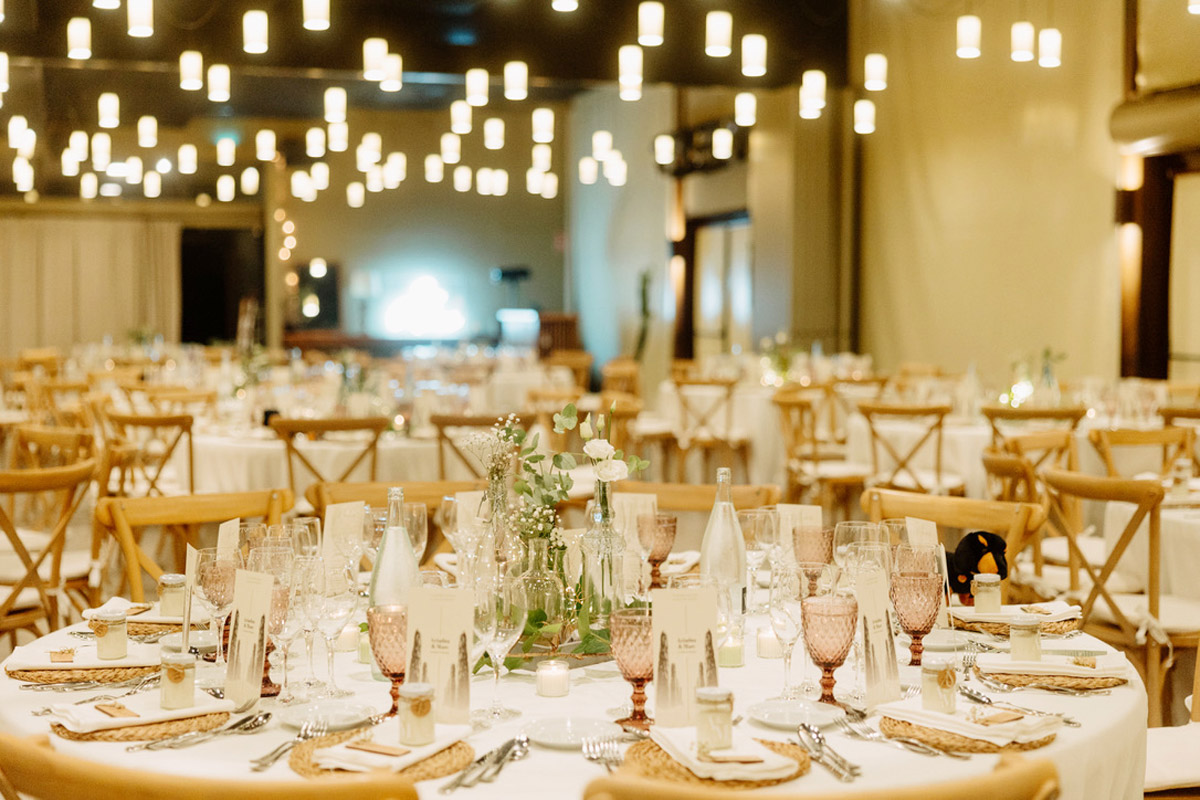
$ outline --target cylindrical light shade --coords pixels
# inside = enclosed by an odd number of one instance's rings
[[[98,179],[95,173],[90,172],[82,174],[80,182],[80,195],[82,199],[94,199],[98,193]]]
[[[269,23],[267,12],[262,10],[249,10],[243,16],[243,49],[246,53],[255,54],[267,53],[269,41],[268,37]]]
[[[977,58],[981,55],[981,19],[974,15],[964,15],[957,18],[957,43],[956,52],[958,57],[966,59]]]
[[[627,164],[624,160],[614,160],[605,163],[605,176],[611,186],[616,187],[624,186],[627,180],[627,173],[628,169]]]
[[[484,106],[488,103],[489,80],[488,72],[481,68],[468,69],[465,76],[466,94],[466,102],[472,106]]]
[[[368,192],[375,193],[382,192],[385,187],[382,165],[372,164],[365,173],[365,185]]]
[[[1041,67],[1048,68],[1055,68],[1061,66],[1061,56],[1062,34],[1057,28],[1043,28],[1038,35],[1038,62]]]
[[[157,132],[158,128],[155,116],[143,116],[138,119],[137,127],[138,145],[143,148],[151,148],[156,146],[158,138]]]
[[[1014,22],[1011,28],[1011,57],[1013,61],[1022,62],[1034,60],[1035,28],[1031,22],[1025,21]]]
[[[384,164],[384,168],[385,184],[391,188],[395,188],[407,178],[407,158],[405,153],[401,152],[391,152],[388,156]]]
[[[669,134],[658,134],[654,140],[654,150],[656,163],[660,165],[668,165],[673,163],[675,159],[675,137]]]
[[[232,166],[236,160],[236,141],[230,137],[221,137],[216,141],[217,164],[220,166]]]
[[[231,96],[231,71],[229,66],[224,64],[214,64],[208,68],[208,99],[213,102],[228,102]]]
[[[126,184],[135,185],[142,183],[144,166],[141,158],[136,156],[132,156],[127,158],[125,162],[126,168]]]
[[[180,87],[185,90],[194,91],[202,89],[204,84],[203,56],[199,51],[187,50],[181,53],[179,58],[180,76]]]
[[[732,15],[725,11],[709,11],[706,16],[706,27],[705,50],[706,54],[712,57],[726,57],[732,54],[732,30],[733,24]]]
[[[80,163],[75,157],[75,155],[71,149],[67,148],[61,153],[61,174],[65,177],[73,177],[78,175],[80,170]]]
[[[551,143],[554,139],[555,115],[553,110],[549,108],[536,108],[532,113],[532,138],[534,142],[543,143]]]
[[[14,161],[12,169],[13,173],[13,178],[16,190],[20,192],[28,192],[33,190],[35,177],[33,167],[26,158],[19,156]]]
[[[345,152],[348,148],[349,133],[347,123],[343,122],[337,123],[330,123],[328,127],[327,144],[328,150],[332,152]]]
[[[760,34],[748,34],[742,37],[741,55],[742,59],[742,75],[749,77],[759,77],[765,75],[767,70],[767,42],[766,37]]]
[[[821,110],[826,106],[826,93],[827,81],[825,73],[820,70],[805,70],[802,75],[802,80],[799,92],[800,104],[800,117],[808,119],[819,118]]]
[[[509,183],[509,178],[507,170],[503,169],[495,169],[493,172],[493,179],[492,196],[504,196],[508,193]]]
[[[364,145],[360,144],[355,150],[356,170],[365,174],[376,161],[377,155]]]
[[[854,107],[854,132],[861,134],[869,134],[875,132],[875,125],[876,109],[873,101],[866,99],[860,99],[855,102]]]
[[[505,129],[505,124],[503,120],[499,118],[489,118],[484,121],[483,127],[485,148],[491,150],[497,150],[502,149],[504,145]]]
[[[438,154],[428,154],[425,159],[425,178],[428,183],[440,183],[444,177],[444,163]]]
[[[664,40],[665,15],[663,3],[656,0],[646,0],[638,5],[638,45],[650,47],[662,45]]]
[[[450,109],[451,123],[450,127],[452,132],[456,134],[463,135],[469,134],[472,129],[472,106],[464,100],[456,100],[451,103]]]
[[[360,208],[364,205],[365,199],[365,187],[363,183],[356,181],[349,183],[346,188],[347,202],[348,206],[352,208]]]
[[[756,125],[757,104],[756,97],[753,93],[747,92],[740,92],[735,97],[735,123],[740,126],[745,127]]]
[[[219,202],[230,202],[235,198],[236,192],[236,181],[232,175],[222,175],[218,177],[216,184],[216,195]]]
[[[504,66],[504,95],[506,99],[515,101],[524,100],[528,95],[528,65],[522,61],[509,61]]]
[[[582,184],[589,185],[596,183],[599,172],[599,165],[595,158],[591,156],[584,156],[579,161],[578,167],[579,179]]]
[[[382,157],[382,135],[376,132],[368,132],[363,134],[360,145],[371,154],[370,163],[378,163]]]
[[[153,35],[153,0],[126,0],[128,30],[128,34],[133,37],[145,38]]]
[[[397,53],[387,53],[384,60],[384,76],[379,85],[381,90],[387,92],[399,92],[403,87],[403,60],[401,55]]]
[[[619,164],[623,162],[623,157],[619,150],[614,149],[602,164],[602,172],[607,179],[611,181],[611,177],[619,168]]]
[[[552,0],[551,6],[554,11],[561,12],[572,12],[578,9],[578,0]]]
[[[718,128],[713,131],[712,142],[712,148],[713,156],[720,160],[726,160],[732,157],[733,149],[733,136],[732,131],[727,128]]]
[[[309,174],[304,170],[295,170],[290,177],[290,185],[291,195],[295,198],[303,200],[313,191]]]
[[[329,188],[330,172],[329,165],[323,161],[318,161],[311,164],[309,171],[314,187],[317,191],[323,191]]]
[[[461,140],[458,134],[451,132],[441,134],[440,145],[440,154],[444,163],[449,164],[457,164],[461,159]]]
[[[592,135],[592,157],[599,162],[603,162],[608,158],[612,151],[613,143],[613,138],[611,132],[604,130],[597,130]]]
[[[6,52],[0,51],[0,95],[10,89],[9,58]]]
[[[145,173],[142,183],[144,196],[151,199],[159,197],[161,193],[162,182],[160,173],[152,170]]]
[[[536,144],[532,147],[531,160],[533,168],[539,171],[545,172],[551,170],[553,153],[550,145],[544,144]]]
[[[312,278],[319,279],[325,277],[328,271],[328,265],[326,259],[317,257],[311,260],[309,264],[309,273]]]
[[[100,94],[98,102],[99,126],[103,128],[115,128],[119,126],[119,112],[120,102],[117,94],[109,92],[105,92]]]
[[[343,87],[327,87],[324,93],[324,118],[327,123],[346,123],[347,101],[347,93]]]
[[[88,135],[85,131],[77,130],[70,134],[68,142],[68,147],[71,151],[75,160],[81,163],[88,159],[89,145],[89,139]]]
[[[330,0],[303,0],[303,27],[308,30],[319,31],[328,30],[330,26]]]
[[[619,98],[624,101],[629,101],[631,102],[640,100],[642,96],[642,84],[641,80],[631,81],[621,80],[618,82],[619,92]]]
[[[529,194],[540,195],[542,191],[542,187],[545,173],[535,166],[529,168],[526,172],[526,189]]]
[[[120,0],[93,0],[92,4],[94,8],[105,10],[114,10],[120,8]]]
[[[557,174],[553,173],[546,173],[543,177],[541,195],[544,199],[553,199],[557,197],[559,180]]]
[[[618,68],[619,81],[626,83],[641,83],[643,74],[643,52],[641,47],[637,45],[626,45],[620,47],[618,53]]]
[[[388,43],[386,39],[378,37],[372,37],[364,40],[362,45],[363,59],[363,76],[366,80],[379,81],[385,77],[385,63],[388,50]]]
[[[866,54],[864,61],[864,88],[869,91],[881,91],[887,88],[887,78],[888,64],[886,55],[876,53]]]
[[[478,169],[475,177],[475,181],[477,192],[482,196],[489,196],[493,194],[493,169],[484,167]]]
[[[242,194],[247,195],[254,195],[258,193],[260,182],[260,175],[259,170],[255,167],[251,166],[243,170],[240,177],[240,182]]]
[[[459,192],[470,192],[473,180],[473,172],[470,166],[460,165],[453,170],[453,185],[455,190]]]
[[[192,144],[184,144],[179,147],[177,161],[178,171],[182,174],[194,174],[197,170],[198,154],[196,146]]]
[[[28,127],[27,120],[23,115],[13,115],[9,120],[7,124],[7,135],[8,143],[10,148],[15,148],[19,140],[21,133]]]
[[[1200,15],[1200,0],[1188,0],[1188,12],[1195,15]]]
[[[76,17],[69,20],[67,27],[68,58],[82,60],[90,58],[92,53],[91,44],[91,24],[89,19],[84,17]]]
[[[261,161],[270,161],[275,158],[276,150],[276,135],[274,131],[270,129],[262,129],[257,132],[255,137],[256,153],[257,159]]]
[[[17,148],[17,152],[18,156],[28,159],[32,159],[36,150],[37,138],[36,130],[29,128],[23,129]]]
[[[326,149],[326,138],[324,129],[319,127],[314,127],[307,130],[305,139],[306,145],[306,155],[311,158],[320,158],[324,157]]]

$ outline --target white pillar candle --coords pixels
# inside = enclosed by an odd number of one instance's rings
[[[757,633],[757,657],[771,659],[778,658],[782,658],[782,648],[779,640],[772,630],[765,628],[761,628]]]
[[[739,667],[744,666],[744,641],[741,633],[737,632],[729,636],[721,645],[718,652],[718,666],[723,667]]]
[[[126,618],[123,612],[95,614],[89,622],[89,626],[95,635],[97,652],[97,657],[102,660],[117,660],[125,658],[127,654],[127,631]]]
[[[161,665],[160,688],[161,686],[160,704],[163,709],[175,709],[188,708],[194,705],[195,683],[195,656],[188,653],[172,653],[163,655]]]
[[[538,694],[545,697],[561,697],[568,695],[570,682],[569,675],[569,668],[567,662],[561,659],[551,659],[540,662],[537,667],[536,676],[536,689]]]

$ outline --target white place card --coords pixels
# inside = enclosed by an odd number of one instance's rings
[[[345,559],[338,549],[336,542],[357,536],[361,537],[361,533],[355,531],[356,527],[360,532],[364,524],[365,505],[361,500],[327,505],[323,527],[322,552],[326,564],[339,563],[339,559]]]
[[[460,529],[483,526],[485,520],[490,516],[490,512],[486,507],[486,491],[462,491],[455,494],[457,505],[457,524]]]
[[[703,586],[683,589],[657,589],[650,592],[653,609],[652,623],[656,724],[667,728],[695,724],[695,690],[700,686],[718,686],[717,643],[718,611],[716,586]]]
[[[195,586],[198,556],[197,550],[189,543],[186,547],[185,564],[185,580],[184,603],[181,652],[188,653],[191,628],[191,618],[193,591]]]
[[[470,716],[470,690],[471,666],[469,653],[473,628],[473,596],[465,589],[419,586],[410,591],[407,626],[407,649],[409,660],[405,681],[411,683],[428,683],[434,687],[435,722],[453,724],[468,724]]]
[[[939,537],[936,523],[929,520],[911,517],[905,517],[909,544],[917,546],[935,546],[939,544]]]
[[[235,577],[233,610],[231,616],[228,663],[225,686],[225,698],[232,701],[238,711],[250,708],[257,702],[261,694],[265,656],[267,618],[270,608],[274,578],[268,574],[238,569]]]
[[[224,556],[232,553],[238,549],[239,545],[239,534],[240,518],[235,518],[219,524],[218,535],[216,548],[219,555]]]
[[[621,533],[625,541],[624,570],[626,586],[633,587],[640,585],[641,581],[648,583],[650,571],[648,564],[644,564],[639,556],[638,526],[638,517],[644,515],[655,515],[657,511],[657,497],[653,494],[615,492],[612,497],[614,516],[614,525],[617,531]]]
[[[900,699],[900,686],[894,641],[888,615],[888,586],[887,577],[882,569],[869,569],[860,571],[857,577],[855,591],[858,603],[863,634],[866,693],[866,705],[869,710],[880,704]]]

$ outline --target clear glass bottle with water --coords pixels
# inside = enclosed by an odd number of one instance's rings
[[[744,615],[746,588],[746,553],[744,540],[732,500],[732,476],[730,468],[719,468],[717,475],[717,496],[701,542],[700,569],[702,575],[715,577],[721,585],[729,587],[732,604],[731,611],[736,616]]]
[[[403,488],[393,487],[388,490],[388,511],[386,528],[375,559],[368,591],[368,606],[393,605],[407,605],[409,591],[420,584],[419,565],[405,526]]]

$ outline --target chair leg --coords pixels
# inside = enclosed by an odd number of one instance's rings
[[[1161,727],[1163,723],[1163,689],[1164,675],[1161,666],[1161,646],[1153,642],[1149,642],[1146,647],[1145,663],[1148,703],[1148,727]]]

